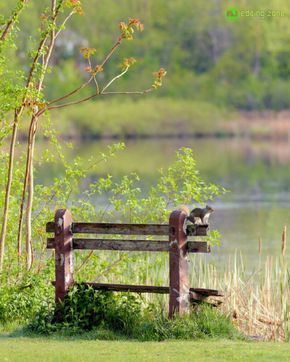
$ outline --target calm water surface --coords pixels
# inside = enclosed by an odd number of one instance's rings
[[[224,262],[226,257],[234,254],[237,249],[242,251],[246,256],[246,261],[252,264],[258,261],[258,238],[262,238],[263,248],[263,254],[279,255],[281,245],[281,235],[283,226],[287,225],[290,233],[290,146],[289,142],[261,141],[256,141],[248,139],[206,139],[197,140],[193,139],[177,140],[139,140],[127,142],[126,150],[121,152],[116,158],[100,167],[98,174],[91,175],[88,183],[100,176],[109,173],[117,177],[133,172],[139,173],[143,182],[142,186],[145,190],[157,180],[159,168],[165,168],[174,160],[175,152],[181,147],[189,147],[193,149],[201,175],[208,181],[220,184],[231,191],[211,204],[216,210],[211,219],[211,228],[220,230],[222,237],[222,246],[214,249],[208,259]],[[71,159],[78,155],[85,158],[96,155],[96,160],[100,152],[104,152],[104,146],[113,142],[95,141],[76,144],[73,150],[67,151],[66,158]],[[38,178],[43,182],[47,182],[60,172],[59,166],[55,165],[50,168],[39,169]]]

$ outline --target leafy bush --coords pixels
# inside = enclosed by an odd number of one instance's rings
[[[75,286],[71,289],[62,303],[55,308],[54,304],[49,301],[44,304],[28,327],[29,330],[38,333],[49,333],[57,331],[65,331],[71,333],[89,331],[95,328],[105,326],[109,329],[123,333],[126,335],[132,335],[133,331],[133,327],[137,324],[141,317],[141,299],[128,293],[114,294],[111,292],[95,291],[90,287],[84,285]]]
[[[60,332],[69,335],[91,331],[95,331],[97,338],[111,339],[115,336],[143,340],[190,339],[213,337],[228,338],[238,338],[242,337],[232,324],[229,318],[213,308],[205,305],[198,306],[187,316],[177,316],[173,319],[168,318],[164,308],[148,305],[143,305],[141,297],[127,293],[115,294],[111,292],[95,291],[90,287],[81,285],[72,288],[62,304],[56,310],[50,302],[41,309],[34,319],[28,326],[27,331],[39,334],[49,334],[55,332]]]
[[[0,323],[4,325],[8,323],[26,323],[39,311],[46,300],[52,300],[53,296],[53,288],[48,281],[49,279],[48,270],[38,274],[27,273],[18,280],[11,281],[7,284],[1,285],[0,292]]]

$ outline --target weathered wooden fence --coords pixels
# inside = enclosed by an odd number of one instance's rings
[[[188,241],[188,235],[201,236],[207,236],[208,225],[188,225],[185,230],[186,213],[178,210],[172,212],[169,219],[169,224],[127,224],[105,223],[93,223],[73,222],[70,210],[62,209],[56,212],[54,222],[47,223],[46,228],[47,233],[54,233],[54,238],[47,238],[47,248],[55,250],[55,303],[62,301],[70,288],[74,283],[73,270],[73,250],[110,250],[158,252],[169,252],[169,286],[126,285],[95,283],[85,283],[97,290],[126,291],[142,293],[152,293],[169,294],[169,316],[173,317],[174,313],[183,314],[189,310],[190,302],[203,300],[209,296],[222,296],[219,291],[210,289],[190,288],[189,282],[188,259],[188,253],[210,253],[210,248],[206,241]],[[116,235],[161,236],[167,235],[170,241],[146,240],[139,240],[96,238],[75,238],[75,234]]]

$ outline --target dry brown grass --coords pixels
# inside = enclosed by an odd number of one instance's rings
[[[222,269],[218,269],[215,265],[209,264],[203,259],[194,261],[196,273],[193,277],[192,284],[202,287],[206,287],[215,288],[224,291],[223,303],[219,307],[222,311],[231,316],[234,323],[242,332],[248,336],[254,336],[265,340],[280,341],[289,341],[290,326],[289,321],[289,273],[288,262],[286,258],[286,229],[284,228],[282,236],[281,256],[267,256],[263,258],[261,255],[257,255],[257,263],[255,267],[250,273],[245,266],[243,255],[237,253],[226,262],[226,267]]]

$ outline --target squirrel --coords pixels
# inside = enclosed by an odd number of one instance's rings
[[[188,207],[184,205],[183,205],[179,207],[179,210],[183,211],[187,214],[187,218],[185,218],[194,224],[204,224],[202,225],[208,224],[208,221],[210,214],[214,212],[214,209],[210,206],[208,206],[207,204],[205,208],[195,208],[190,212]]]

